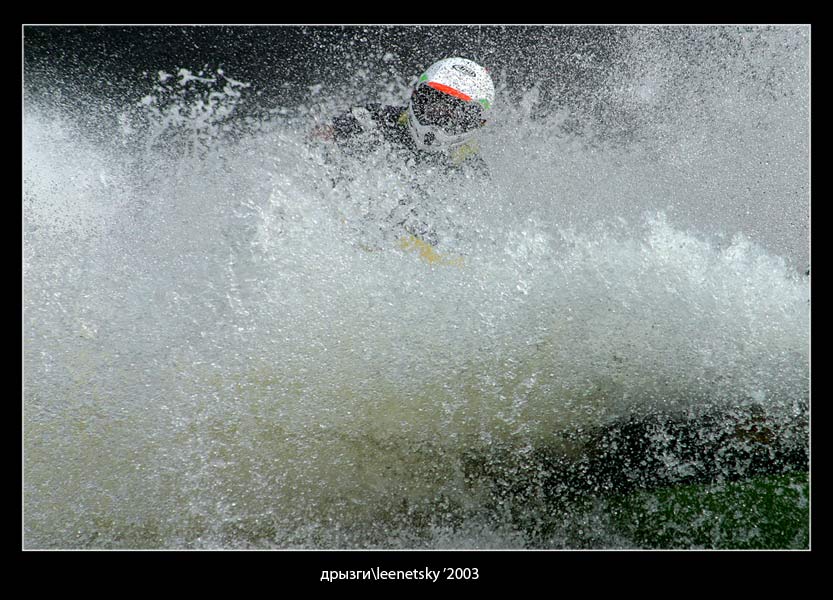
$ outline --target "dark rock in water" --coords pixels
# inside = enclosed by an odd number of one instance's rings
[[[681,497],[701,501],[710,494],[710,484],[715,484],[718,491],[726,486],[789,473],[806,473],[809,469],[809,420],[806,406],[795,407],[794,416],[768,413],[762,406],[753,405],[692,416],[661,414],[626,418],[592,430],[571,432],[548,448],[502,448],[483,456],[469,456],[465,466],[468,482],[486,489],[491,510],[512,522],[533,544],[551,547],[610,547],[612,533],[624,529],[609,521],[611,508],[641,494],[642,501],[660,503],[663,497]],[[782,515],[766,515],[760,525],[788,518],[797,519],[796,514]],[[704,489],[698,492],[674,496],[674,490]],[[637,518],[637,510],[621,514],[621,519]],[[639,542],[627,536],[620,542],[626,546]],[[745,507],[732,506],[730,513],[734,515]],[[710,540],[705,546],[717,545],[722,540]],[[685,547],[685,539],[681,538],[674,543]],[[746,515],[752,523],[758,517]]]
[[[662,414],[643,419],[634,418],[603,428],[590,441],[583,461],[592,475],[588,480],[595,489],[618,492],[688,483],[704,483],[716,481],[732,481],[762,474],[774,474],[808,467],[808,446],[801,443],[802,423],[788,425],[770,420],[759,406],[725,413],[715,413],[688,420],[680,420]]]
[[[487,457],[471,457],[468,463],[469,476],[489,482],[494,498],[500,502],[525,503],[536,501],[555,506],[582,498],[607,496],[678,485],[737,481],[760,475],[769,475],[809,470],[809,421],[806,409],[797,411],[798,417],[788,418],[768,414],[761,406],[752,405],[729,410],[715,411],[692,417],[664,414],[627,418],[590,431],[572,432],[565,437],[572,450],[564,451],[565,444],[522,452],[507,448],[498,450]]]

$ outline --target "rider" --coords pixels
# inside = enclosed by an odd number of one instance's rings
[[[417,162],[443,166],[454,172],[471,166],[482,172],[488,172],[474,140],[475,134],[487,123],[495,96],[494,83],[485,68],[466,58],[452,57],[435,62],[420,76],[413,89],[407,106],[395,106],[372,104],[353,108],[333,119],[332,124],[316,129],[314,135],[319,138],[333,140],[345,147],[366,147],[364,144],[382,139],[394,146],[407,149]]]
[[[488,122],[495,96],[494,84],[489,74],[483,67],[468,59],[453,57],[434,62],[417,80],[406,107],[376,104],[354,107],[333,119],[331,124],[315,129],[313,136],[321,139],[332,140],[349,152],[363,154],[384,140],[393,151],[390,155],[396,161],[403,152],[406,166],[421,165],[451,173],[471,173],[488,176],[488,168],[473,137]],[[447,260],[434,251],[440,239],[432,209],[422,201],[424,194],[417,194],[415,198],[402,199],[386,219],[391,230],[401,232],[400,247],[419,251],[422,258],[430,262],[439,262]]]

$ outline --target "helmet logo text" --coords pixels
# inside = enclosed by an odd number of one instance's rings
[[[476,73],[469,68],[463,65],[455,64],[451,67],[456,71],[460,72],[469,77],[476,77]]]

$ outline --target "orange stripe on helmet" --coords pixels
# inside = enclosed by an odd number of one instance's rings
[[[448,94],[457,98],[459,98],[467,102],[472,100],[471,97],[453,88],[440,83],[434,82],[428,82],[429,86],[437,90]]]

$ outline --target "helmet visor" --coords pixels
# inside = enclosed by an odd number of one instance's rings
[[[433,88],[425,83],[416,89],[412,97],[412,103],[414,114],[421,124],[440,127],[445,132],[451,134],[459,134],[476,128],[482,125],[482,108],[477,102],[465,101]]]

